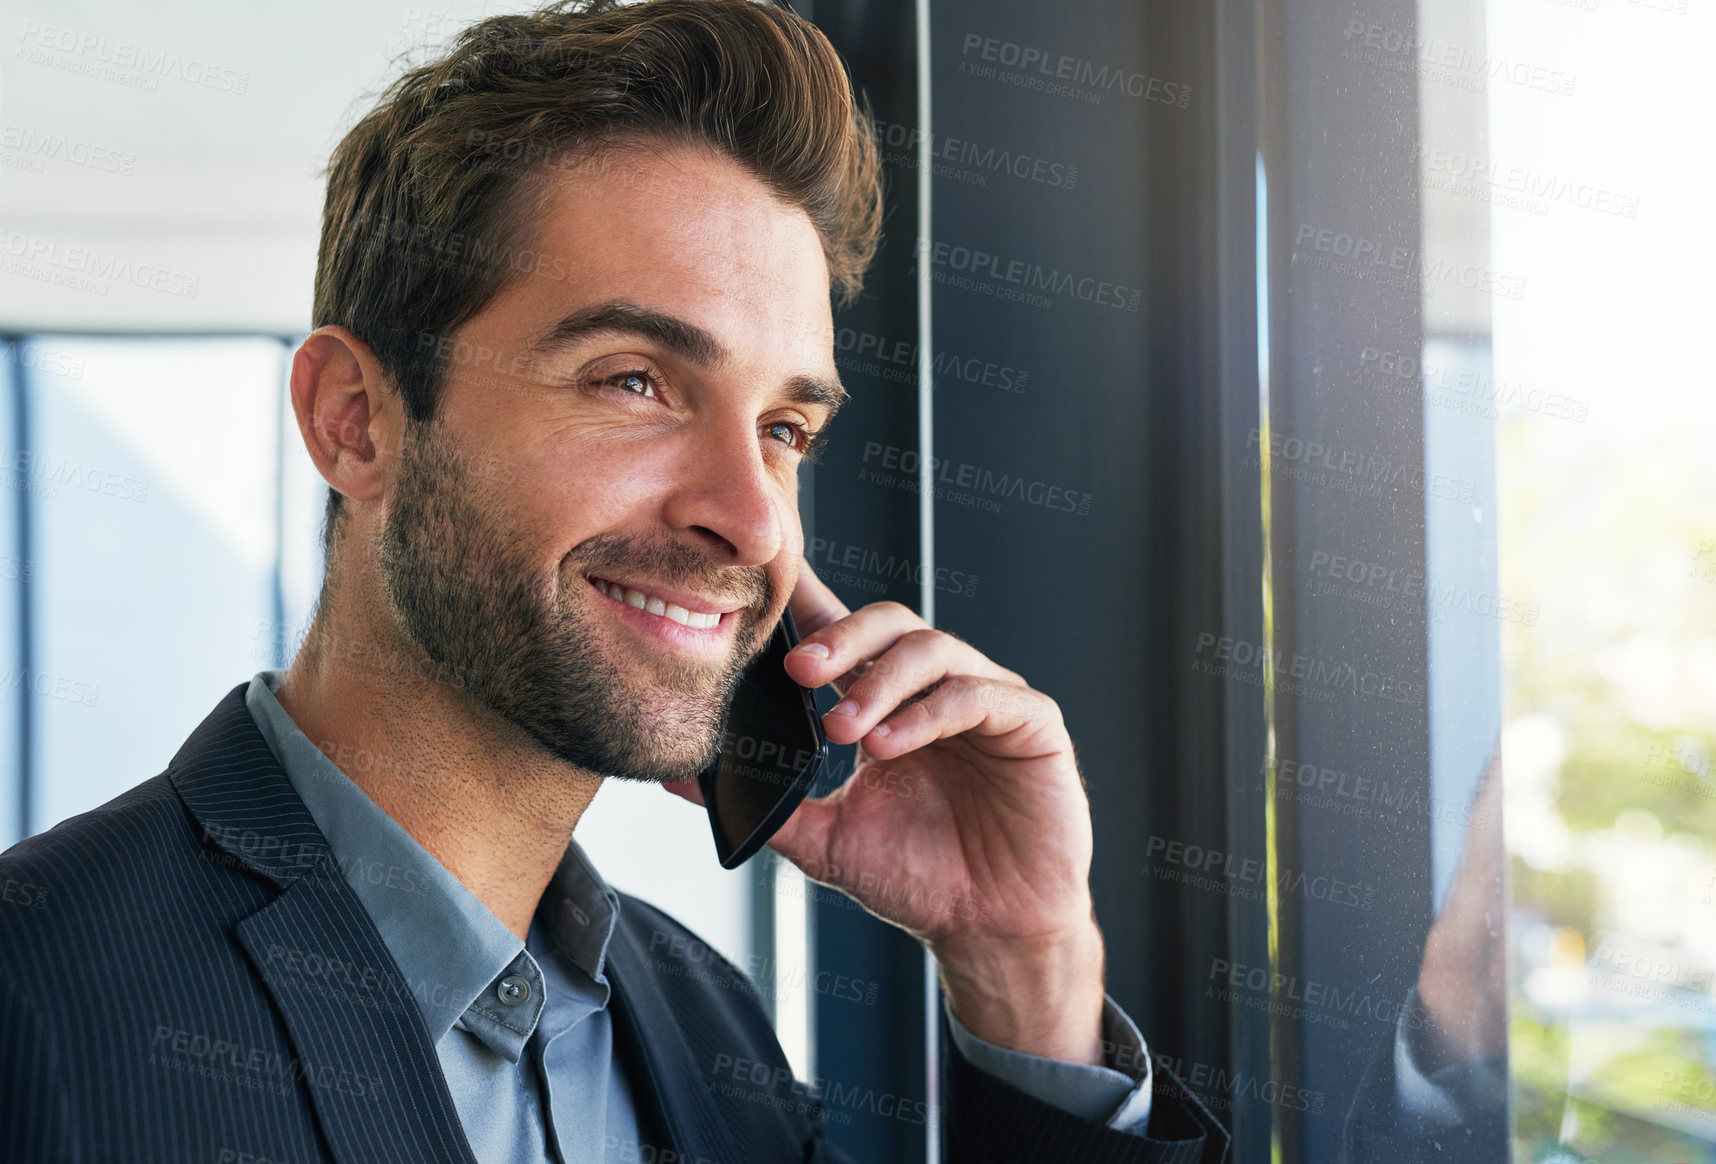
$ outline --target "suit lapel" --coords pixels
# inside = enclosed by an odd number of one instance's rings
[[[331,857],[326,856],[270,904],[237,925],[238,936],[263,979],[288,1028],[296,1055],[293,1072],[302,1074],[324,1133],[341,1164],[444,1162],[474,1162],[414,998],[381,939]]]
[[[623,1044],[638,1069],[634,1096],[639,1112],[645,1113],[663,1141],[655,1146],[660,1159],[708,1160],[724,1164],[736,1164],[748,1158],[733,1142],[730,1126],[718,1108],[703,1068],[713,1061],[714,1049],[709,1050],[701,1067],[698,1051],[689,1044],[680,1022],[662,993],[638,937],[623,921],[615,930],[607,953],[607,974],[612,985],[611,1005],[617,1046]]]
[[[269,992],[288,1031],[294,1055],[289,1071],[307,1090],[323,1133],[339,1164],[476,1164],[414,997],[366,911],[338,869],[326,841],[248,713],[244,682],[228,693],[172,759],[169,777],[201,827],[203,840],[281,888],[280,896],[236,925],[235,933]]]

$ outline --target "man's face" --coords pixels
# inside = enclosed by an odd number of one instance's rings
[[[747,662],[765,645],[795,583],[803,543],[795,496],[807,436],[826,425],[840,394],[834,363],[826,263],[814,226],[734,162],[697,147],[662,147],[614,154],[550,177],[552,195],[527,250],[511,258],[522,275],[447,341],[448,371],[434,423],[410,438],[386,504],[380,569],[394,614],[405,634],[462,678],[467,692],[571,763],[600,774],[651,780],[688,779],[714,755],[728,702]]]

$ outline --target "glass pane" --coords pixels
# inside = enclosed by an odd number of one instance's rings
[[[1669,2],[1491,7],[1491,33],[1497,55],[1554,62],[1577,86],[1551,104],[1516,86],[1499,86],[1492,97],[1490,173],[1496,262],[1527,273],[1527,294],[1496,305],[1495,380],[1503,591],[1533,617],[1504,621],[1506,817],[1512,876],[1510,1019],[1517,1161],[1716,1161],[1716,624],[1716,506],[1709,479],[1716,404],[1698,337],[1708,334],[1715,246],[1706,225],[1715,166],[1706,147],[1715,121],[1703,78],[1716,33],[1709,8]]]
[[[22,389],[19,361],[25,354],[20,344],[10,340],[0,342],[0,487],[0,569],[0,852],[22,837],[23,721],[29,702],[22,696],[24,649],[21,600],[33,567],[21,539],[20,509],[29,503],[30,477],[21,468],[19,440],[15,430],[18,396]]]
[[[191,731],[229,689],[271,662],[257,653],[270,620],[276,555],[276,444],[282,346],[274,339],[95,340],[49,337],[25,342],[23,362],[29,402],[35,580],[34,768],[37,830],[95,806],[161,771]],[[48,350],[64,353],[64,361],[46,360]]]

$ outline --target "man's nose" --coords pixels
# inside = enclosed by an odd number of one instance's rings
[[[791,496],[766,464],[756,424],[730,423],[708,429],[687,449],[667,501],[665,518],[674,528],[690,530],[728,565],[758,566],[770,562],[781,553]]]

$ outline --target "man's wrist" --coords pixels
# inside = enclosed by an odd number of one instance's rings
[[[969,1032],[991,1044],[1039,1057],[1094,1066],[1103,1065],[1102,1018],[1104,1003],[1104,954],[1100,932],[1093,919],[1060,938],[1026,943],[980,942],[934,951],[950,1009]]]

